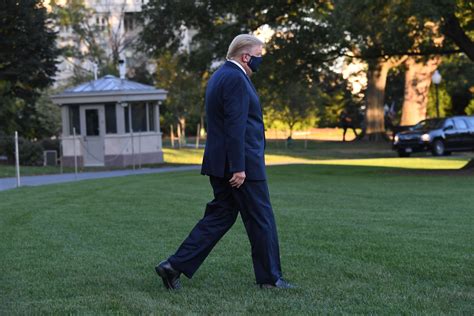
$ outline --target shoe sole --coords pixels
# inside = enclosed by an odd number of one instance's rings
[[[164,285],[167,289],[171,289],[172,287],[170,283],[168,281],[167,275],[165,270],[161,267],[160,266],[156,266],[155,269],[156,273],[160,276]]]
[[[260,289],[265,290],[280,290],[293,289],[297,288],[295,286],[283,287],[278,287],[274,285],[266,284],[261,284],[260,287]]]

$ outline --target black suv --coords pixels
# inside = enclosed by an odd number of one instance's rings
[[[474,116],[457,116],[455,117],[424,120],[404,131],[396,134],[393,141],[393,147],[398,153],[400,157],[407,157],[414,152],[431,151],[434,156],[448,155],[455,151],[470,151],[474,150]]]

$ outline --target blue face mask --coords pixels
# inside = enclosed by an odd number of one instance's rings
[[[257,72],[259,67],[263,60],[263,58],[261,57],[249,55],[251,56],[250,60],[248,64],[249,68],[254,72]]]

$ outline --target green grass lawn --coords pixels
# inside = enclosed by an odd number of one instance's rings
[[[268,167],[270,190],[278,225],[284,274],[287,279],[298,285],[298,289],[285,291],[261,290],[254,285],[249,243],[240,220],[217,246],[192,280],[183,279],[183,290],[176,293],[166,291],[154,271],[154,265],[174,251],[203,213],[205,204],[212,196],[207,178],[192,172],[132,176],[11,190],[0,193],[0,314],[130,313],[135,314],[304,314],[474,314],[474,190],[474,177],[465,174],[423,173],[377,167],[328,165],[294,165]]]

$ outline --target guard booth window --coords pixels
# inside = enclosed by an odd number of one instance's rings
[[[131,113],[132,115],[131,120],[132,124],[133,132],[142,132],[153,131],[155,130],[154,115],[153,105],[146,103],[133,103],[131,109]],[[130,121],[129,116],[130,112],[130,105],[124,108],[125,130],[128,134],[130,131],[129,123]]]
[[[116,105],[115,103],[105,104],[105,113],[106,133],[109,134],[115,134],[117,133],[116,110]]]
[[[149,131],[155,131],[155,123],[154,125],[155,118],[154,105],[150,104],[148,104],[148,109],[149,127]]]
[[[76,134],[76,135],[80,135],[81,133],[80,125],[80,121],[79,106],[70,106],[69,109],[69,135],[73,135],[73,128],[75,128]]]
[[[86,111],[85,109],[86,130],[86,135],[89,136],[99,136],[100,134],[99,121],[99,117],[98,110],[96,109],[87,109]]]
[[[132,125],[133,131],[142,132],[147,131],[147,124],[146,109],[146,105],[143,103],[137,103],[132,106]]]

